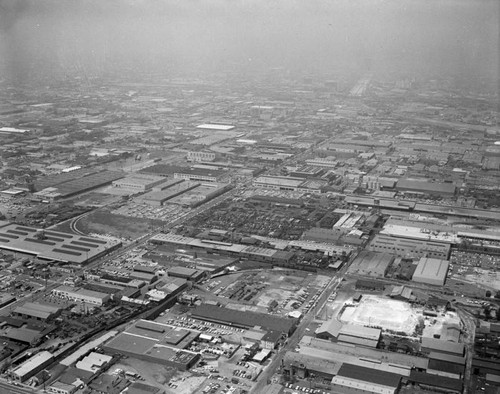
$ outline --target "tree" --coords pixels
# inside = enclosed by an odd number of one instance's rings
[[[490,298],[492,296],[492,292],[489,290],[487,290],[485,296],[487,297],[485,298]]]

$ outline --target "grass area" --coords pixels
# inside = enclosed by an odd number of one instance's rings
[[[84,233],[89,234],[91,233],[106,234],[121,238],[130,239],[135,239],[151,231],[152,227],[156,227],[166,224],[162,221],[128,217],[126,216],[113,214],[105,211],[96,211],[78,221],[77,228]]]

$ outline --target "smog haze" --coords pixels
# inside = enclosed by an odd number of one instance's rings
[[[400,73],[451,76],[466,80],[498,78],[499,44],[499,1],[442,0],[438,1],[406,0],[311,1],[281,0],[228,1],[224,0],[192,1],[177,0],[137,1],[5,1],[0,2],[0,57],[3,76],[9,79],[24,80],[34,73],[111,72],[125,63],[140,72],[161,71],[167,74],[203,73],[234,68],[246,72],[278,67],[313,75],[332,71],[372,72],[385,74]]]

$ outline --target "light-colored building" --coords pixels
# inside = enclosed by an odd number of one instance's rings
[[[448,259],[450,251],[450,244],[427,241],[416,240],[389,236],[387,235],[379,234],[374,237],[367,249],[372,251],[389,253],[404,257],[426,257],[442,259]]]
[[[100,306],[106,303],[110,298],[109,294],[88,290],[80,288],[74,288],[67,286],[60,286],[57,288],[52,290],[52,294],[57,297],[79,302],[91,304]]]
[[[53,356],[50,352],[46,351],[41,351],[33,356],[11,371],[10,374],[11,378],[17,381],[23,382],[35,375],[49,365],[53,361]]]
[[[202,125],[198,125],[196,128],[204,130],[224,131],[229,131],[235,128],[236,127],[232,125],[218,124],[200,124]]]
[[[211,152],[197,151],[190,151],[187,156],[187,160],[189,161],[196,162],[211,162],[215,160],[215,153]]]
[[[70,394],[74,393],[77,389],[77,387],[71,384],[62,383],[62,382],[57,381],[47,388],[48,393],[61,394]]]
[[[423,283],[440,286],[444,285],[446,279],[449,263],[449,261],[440,259],[428,258],[422,257],[419,262],[412,278],[412,280],[416,282]]]
[[[264,188],[282,190],[291,190],[295,191],[304,183],[304,179],[300,178],[285,177],[267,176],[263,176],[256,178],[253,182],[254,186]]]
[[[142,175],[134,175],[124,178],[112,182],[113,187],[122,188],[139,191],[139,192],[148,190],[164,182],[165,178],[160,176],[148,175],[140,174]]]
[[[99,371],[107,364],[112,360],[112,356],[105,355],[100,353],[92,352],[81,360],[76,363],[76,368],[90,372],[95,373]]]
[[[217,170],[212,170],[200,168],[187,168],[181,172],[174,172],[174,178],[179,179],[192,180],[197,181],[214,182],[218,182],[223,175],[223,171]]]

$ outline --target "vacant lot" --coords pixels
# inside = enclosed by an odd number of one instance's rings
[[[413,310],[411,306],[405,302],[368,295],[364,295],[358,306],[347,307],[340,317],[341,322],[350,323],[361,325],[381,327],[383,329],[395,331],[404,332],[408,335],[412,334],[418,322],[418,315],[417,311]]]
[[[76,227],[85,234],[95,233],[133,240],[153,230],[151,229],[164,225],[164,222],[157,220],[152,220],[137,218],[133,218],[101,211],[96,211],[78,221]]]

